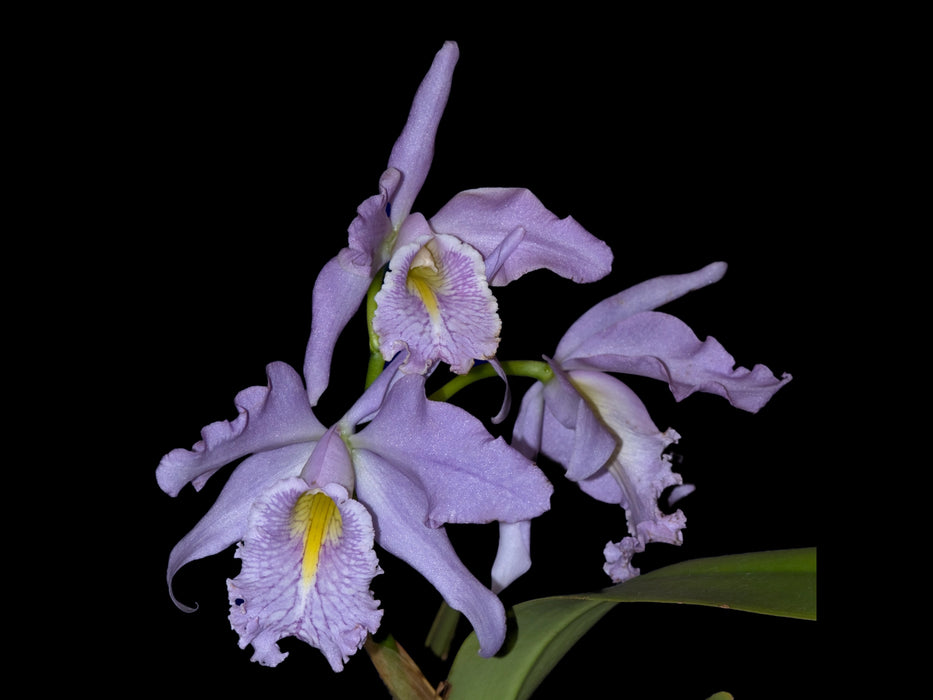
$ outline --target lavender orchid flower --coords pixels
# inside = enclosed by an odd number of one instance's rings
[[[271,363],[267,368],[268,386],[247,389],[236,396],[237,419],[209,424],[192,450],[176,449],[164,456],[157,470],[158,485],[173,497],[189,482],[198,490],[220,467],[243,456],[212,508],[172,550],[166,575],[171,596],[182,610],[194,610],[175,601],[171,582],[181,566],[239,543],[236,556],[242,560],[241,574],[228,582],[231,624],[240,636],[240,646],[253,645],[253,660],[274,667],[286,657],[275,642],[293,635],[320,649],[336,672],[378,627],[382,613],[370,589],[371,579],[380,573],[373,542],[421,572],[452,607],[463,612],[475,627],[484,657],[496,653],[505,638],[505,612],[499,599],[467,570],[454,551],[442,525],[448,523],[519,522],[547,511],[552,487],[535,465],[499,438],[493,439],[478,420],[454,405],[426,400],[423,376],[398,374],[401,356],[390,364],[338,424],[327,429],[314,417],[299,375],[285,363]]]
[[[680,439],[675,430],[659,431],[635,393],[608,372],[635,374],[667,382],[678,402],[696,390],[722,396],[737,408],[756,413],[791,377],[787,373],[779,379],[766,367],[758,364],[751,370],[735,366],[734,358],[712,337],[701,342],[683,321],[654,309],[687,293],[720,280],[727,266],[719,261],[689,274],[659,277],[637,285],[599,303],[580,317],[561,339],[553,359],[547,360],[555,376],[549,381],[535,383],[524,396],[513,432],[513,445],[531,458],[540,452],[561,464],[582,490],[600,501],[620,504],[625,510],[630,536],[606,546],[604,571],[617,583],[640,573],[631,563],[632,556],[653,541],[681,544],[685,518],[681,510],[665,515],[657,502],[666,488],[677,485],[679,496],[690,490],[672,469],[664,448]],[[494,590],[499,591],[529,568],[529,523],[513,523],[500,526],[500,547],[493,570]]]
[[[410,358],[404,372],[426,373],[439,361],[447,362],[456,373],[468,372],[475,359],[493,359],[499,340],[500,321],[489,285],[504,285],[528,272],[544,268],[579,282],[595,281],[610,272],[612,251],[571,218],[559,219],[527,190],[512,188],[476,189],[459,193],[430,220],[411,209],[430,169],[437,129],[449,95],[453,71],[459,55],[457,44],[448,41],[438,52],[415,97],[407,123],[391,152],[387,168],[379,182],[379,193],[363,202],[350,226],[348,246],[324,266],[313,289],[312,328],[304,365],[311,405],[315,405],[328,384],[335,340],[359,307],[372,282],[388,264],[384,286],[376,297],[377,308],[372,322],[383,357],[388,360],[404,349]]]

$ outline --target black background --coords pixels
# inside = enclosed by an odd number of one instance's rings
[[[297,692],[319,696],[384,697],[384,690],[363,652],[335,676],[319,652],[292,640],[281,643],[291,656],[275,670],[252,665],[227,623],[225,580],[238,570],[230,551],[186,566],[176,578],[178,596],[201,607],[189,616],[171,605],[163,577],[169,550],[210,506],[224,479],[218,474],[199,495],[188,488],[174,500],[158,490],[153,471],[164,452],[193,444],[206,423],[232,417],[235,392],[265,381],[264,364],[279,359],[300,368],[310,323],[311,290],[318,269],[342,247],[357,204],[373,193],[416,89],[444,38],[458,39],[461,51],[432,169],[414,209],[430,215],[461,189],[488,186],[527,186],[558,216],[572,216],[615,251],[612,274],[582,287],[540,270],[496,291],[503,323],[500,359],[534,359],[551,352],[568,324],[596,301],[652,276],[691,271],[718,259],[731,265],[723,281],[667,306],[701,337],[716,336],[744,367],[760,363],[795,377],[757,416],[738,411],[716,396],[694,395],[678,405],[660,383],[628,378],[661,429],[673,426],[683,437],[673,449],[678,470],[698,490],[680,504],[689,519],[682,548],[654,545],[636,559],[643,571],[695,557],[816,545],[826,460],[823,317],[829,294],[813,282],[814,256],[829,241],[830,215],[825,206],[834,141],[832,78],[840,63],[815,55],[805,24],[744,23],[741,31],[660,20],[621,27],[607,38],[589,34],[388,32],[378,37],[293,25],[289,18],[181,18],[133,17],[49,61],[48,110],[36,110],[52,145],[45,176],[75,186],[60,205],[80,226],[66,245],[96,262],[79,273],[86,296],[62,301],[74,321],[55,360],[66,366],[80,348],[87,380],[70,386],[73,403],[96,399],[84,445],[98,470],[87,508],[82,565],[95,582],[95,630],[104,635],[83,670],[85,682],[131,690],[146,687],[209,692]],[[742,697],[780,697],[821,672],[820,624],[689,606],[620,605],[604,618],[558,666],[535,697],[555,697],[571,686],[612,697],[701,698],[723,689]],[[584,498],[551,463],[543,463],[556,488],[552,508],[533,529],[535,568],[502,595],[506,605],[546,595],[599,589],[610,583],[601,570],[603,545],[626,534],[622,510]],[[440,599],[416,572],[380,552],[384,573],[373,584],[385,610],[384,625],[438,682],[445,671],[420,647]],[[318,413],[324,423],[338,418],[357,396],[365,372],[366,330],[358,318],[341,340],[335,374]],[[495,527],[455,527],[450,534],[477,575],[484,578],[495,552]],[[499,392],[476,387],[458,398],[481,417],[498,409]],[[133,671],[126,681],[111,672],[113,663]]]

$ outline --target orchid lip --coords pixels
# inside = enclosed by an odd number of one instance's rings
[[[489,287],[483,258],[475,248],[453,236],[428,232],[397,248],[381,288],[376,295],[372,324],[383,358],[389,359],[403,348],[410,353],[406,373],[425,373],[439,361],[447,363],[456,374],[468,372],[475,359],[489,359],[495,356],[501,327],[497,303]]]

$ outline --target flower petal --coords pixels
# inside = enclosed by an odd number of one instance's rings
[[[339,484],[349,493],[353,491],[355,479],[351,459],[346,445],[339,432],[339,426],[335,425],[327,431],[315,447],[310,457],[301,472],[301,477],[310,487],[321,488],[329,484]]]
[[[263,494],[251,510],[247,535],[236,554],[243,562],[240,574],[228,582],[231,624],[240,636],[240,647],[254,646],[253,660],[274,667],[288,655],[278,648],[277,641],[287,636],[294,636],[321,650],[335,672],[340,671],[350,656],[361,648],[368,633],[377,631],[382,615],[370,589],[372,579],[381,572],[373,548],[374,531],[370,515],[362,505],[348,498],[346,490],[337,484],[310,490],[302,478],[293,478],[276,483]]]
[[[491,418],[491,422],[497,425],[503,422],[507,418],[511,408],[512,395],[508,377],[503,367],[496,357],[490,357],[488,362],[495,372],[505,385],[503,399],[499,412]]]
[[[606,299],[592,307],[573,323],[562,338],[555,353],[555,358],[559,363],[575,356],[576,350],[585,344],[590,337],[612,325],[642,311],[653,310],[684,295],[720,280],[728,268],[724,262],[716,262],[692,273],[657,277],[636,285]]]
[[[314,449],[313,442],[291,445],[254,455],[246,459],[233,471],[214,504],[191,531],[178,542],[170,554],[167,572],[167,582],[171,599],[182,611],[191,612],[197,609],[180,603],[174,595],[172,584],[175,575],[181,567],[192,561],[219,553],[245,536],[250,508],[258,496],[270,485],[284,478],[298,475]]]
[[[357,496],[373,515],[376,531],[376,541],[383,549],[400,558],[422,574],[438,591],[450,607],[463,613],[471,623],[478,637],[481,656],[488,657],[494,655],[505,640],[506,620],[504,608],[496,595],[477,580],[461,561],[452,546],[444,529],[427,526],[429,504],[427,495],[421,485],[393,465],[373,454],[363,454],[358,450],[354,457],[358,467]]]
[[[619,504],[625,509],[629,532],[638,542],[624,541],[607,553],[607,571],[616,581],[638,573],[629,567],[630,555],[642,550],[648,542],[681,543],[686,520],[681,510],[671,514],[664,514],[657,503],[664,490],[682,483],[682,477],[671,470],[670,457],[663,451],[680,437],[673,429],[662,433],[657,429],[637,395],[617,379],[601,372],[575,371],[569,373],[574,384],[592,407],[602,422],[618,437],[619,449],[611,461],[592,476],[579,482],[581,489],[598,500]]]
[[[680,438],[673,429],[663,433],[655,426],[644,405],[635,393],[619,380],[602,372],[584,371],[569,372],[574,384],[592,407],[597,416],[617,438],[620,449],[611,462],[599,471],[612,478],[601,483],[596,477],[580,482],[581,488],[600,500],[611,503],[618,503],[633,513],[635,523],[650,520],[657,512],[657,499],[666,488],[683,483],[680,475],[672,472],[668,455],[663,454],[665,449]]]
[[[636,553],[644,551],[646,545],[636,538],[626,537],[617,543],[609,542],[604,549],[604,556],[606,561],[603,568],[615,583],[620,583],[640,575],[640,569],[634,567],[631,563],[632,558]]]
[[[492,591],[498,594],[531,568],[530,546],[530,521],[522,521],[515,523],[500,523],[500,530],[498,550],[492,568]]]
[[[435,232],[450,234],[470,244],[486,258],[496,261],[497,272],[489,284],[502,286],[533,270],[544,268],[577,282],[596,281],[610,272],[613,256],[609,247],[584,229],[571,216],[560,220],[551,212],[528,190],[517,188],[487,188],[464,191],[456,195],[429,220]],[[516,245],[507,257],[496,252],[502,242],[511,240]],[[518,241],[511,238],[518,228],[525,231]]]
[[[504,264],[524,240],[527,231],[522,227],[517,227],[506,235],[492,251],[484,256],[486,264],[486,275],[488,280],[495,279]]]
[[[402,174],[401,186],[392,203],[390,217],[396,230],[411,211],[413,203],[425,180],[433,158],[436,132],[449,96],[453,72],[459,56],[457,43],[448,41],[435,56],[430,69],[420,85],[414,99],[407,122],[393,148],[389,158],[389,166],[398,169]]]
[[[531,567],[530,548],[530,520],[514,523],[499,523],[500,537],[496,556],[492,569],[492,590],[498,594]],[[535,382],[525,392],[513,427],[512,440],[513,447],[533,461],[539,453],[542,440],[545,407],[543,382]]]
[[[338,337],[358,310],[372,281],[386,263],[394,241],[394,233],[386,212],[388,204],[398,187],[401,177],[399,171],[389,168],[380,179],[380,192],[362,203],[357,210],[357,216],[349,226],[348,247],[344,248],[323,267],[316,278],[312,294],[312,323],[303,366],[310,405],[315,406],[328,385],[333,353]]]
[[[576,481],[589,477],[607,463],[617,449],[619,437],[610,430],[595,413],[586,396],[582,394],[573,383],[571,377],[555,364],[550,364],[556,376],[544,386],[544,399],[546,410],[544,416],[541,450],[546,455],[564,466],[567,478]]]
[[[324,265],[316,279],[312,296],[312,324],[304,361],[304,373],[307,384],[307,400],[311,406],[315,406],[328,386],[333,354],[338,337],[351,319],[357,312],[372,280],[344,266],[339,256]]]
[[[402,375],[399,370],[407,360],[408,354],[401,352],[386,365],[379,375],[356,401],[339,423],[341,430],[346,434],[352,434],[358,425],[370,422],[381,409],[389,389]]]
[[[418,375],[404,375],[390,390],[382,409],[362,431],[351,438],[358,478],[360,461],[369,453],[375,455],[401,473],[425,494],[427,525],[436,527],[444,523],[482,523],[495,521],[514,522],[535,517],[548,510],[552,486],[533,462],[508,445],[501,437],[493,438],[479,420],[461,408],[446,403],[427,400],[424,394],[424,378]]]
[[[590,336],[584,346],[577,348],[573,357],[560,363],[566,369],[595,369],[646,376],[667,382],[678,402],[697,390],[725,397],[733,406],[755,413],[792,377],[785,373],[779,380],[765,365],[755,365],[752,370],[736,366],[734,358],[712,336],[701,342],[688,326],[674,316],[658,312],[646,311],[626,318]]]
[[[388,360],[401,350],[406,350],[411,354],[404,372],[424,373],[439,360],[448,363],[453,371],[461,374],[469,371],[475,359],[488,359],[494,356],[498,345],[501,322],[497,312],[497,303],[488,286],[483,259],[476,250],[451,236],[440,235],[423,237],[399,248],[393,256],[381,290],[375,296],[377,306],[372,327],[378,336],[383,356]]]
[[[539,452],[541,447],[544,413],[544,383],[536,382],[528,388],[523,396],[513,428],[512,439],[512,445],[529,459],[535,459]]]
[[[362,203],[357,210],[357,215],[348,228],[348,247],[342,251],[342,262],[346,268],[355,271],[361,276],[372,279],[377,271],[387,263],[390,256],[395,233],[387,212],[401,185],[402,175],[397,169],[389,167],[379,178],[379,192]]]
[[[196,490],[200,490],[212,474],[225,465],[249,454],[302,442],[315,441],[326,431],[313,414],[300,378],[296,371],[285,363],[271,363],[265,368],[269,384],[265,387],[251,387],[238,393],[234,401],[239,414],[234,421],[219,421],[206,426],[201,433],[202,439],[189,450],[175,449],[163,457],[155,472],[160,487],[171,496],[176,496],[184,485],[191,482]]]

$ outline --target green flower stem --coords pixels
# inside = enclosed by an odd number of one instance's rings
[[[379,346],[379,339],[373,328],[373,320],[377,305],[374,297],[382,287],[384,274],[384,268],[374,278],[367,292],[366,301],[366,318],[368,333],[370,354],[366,376],[365,387],[368,388],[382,372],[385,364]]]
[[[492,365],[486,363],[476,365],[467,373],[456,377],[433,393],[429,398],[433,400],[446,401],[462,389],[479,380],[498,376]],[[553,371],[545,361],[518,360],[500,362],[501,366],[507,375],[529,377],[545,383],[553,378]]]
[[[384,367],[385,363],[381,353],[372,353],[370,356],[367,368],[366,378],[364,388],[368,388],[378,377],[381,373]]]

